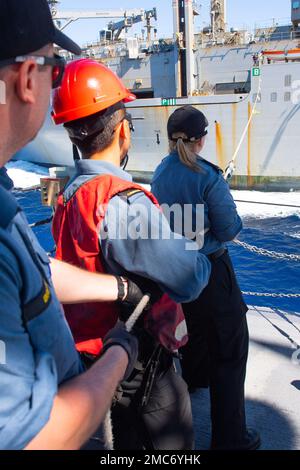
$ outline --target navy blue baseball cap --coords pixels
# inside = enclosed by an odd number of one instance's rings
[[[61,48],[70,52],[75,55],[80,55],[81,51],[80,47],[68,37],[55,27],[47,0],[0,0],[0,60],[5,60],[32,53],[51,43],[57,45]]]
[[[179,133],[183,133],[188,137],[182,141],[191,142],[198,140],[207,135],[207,128],[209,124],[207,119],[201,111],[194,107],[190,105],[186,105],[177,109],[170,117],[168,123],[168,136],[169,140],[173,141],[177,141],[178,139],[173,137],[174,134]]]

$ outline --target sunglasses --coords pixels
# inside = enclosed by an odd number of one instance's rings
[[[14,64],[23,63],[29,60],[33,60],[37,65],[44,66],[52,66],[52,87],[53,89],[57,88],[61,84],[65,69],[66,63],[64,58],[54,53],[54,57],[40,56],[29,55],[21,56],[16,57],[8,60],[0,61],[0,67],[3,67]]]
[[[122,121],[126,120],[128,122],[129,126],[131,132],[135,132],[135,130],[133,122],[132,115],[130,113],[126,112],[124,119]]]

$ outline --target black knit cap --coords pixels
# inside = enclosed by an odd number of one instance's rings
[[[179,133],[184,133],[187,137],[187,139],[183,139],[183,141],[192,142],[200,139],[208,133],[206,129],[209,124],[206,117],[201,111],[190,105],[186,105],[179,108],[170,116],[167,127],[169,140],[173,141],[177,141],[179,139],[173,137],[174,134]]]
[[[48,44],[55,44],[64,49],[76,55],[81,55],[81,50],[79,46],[54,26],[49,6],[46,0],[0,0],[0,61],[10,59],[37,51]]]

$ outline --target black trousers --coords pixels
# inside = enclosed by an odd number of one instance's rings
[[[243,441],[246,431],[246,425],[244,395],[244,386],[248,354],[249,338],[246,314],[248,309],[243,299],[228,252],[216,260],[212,260],[212,272],[209,284],[197,300],[183,306],[186,317],[190,339],[186,347],[181,349],[183,377],[190,388],[210,387],[212,432],[212,446],[222,449],[238,447]]]
[[[114,439],[114,449],[119,450],[194,450],[194,435],[192,419],[191,404],[186,384],[181,377],[175,371],[172,359],[168,358],[163,359],[152,389],[148,403],[144,407],[140,406],[140,391],[143,378],[142,373],[137,371],[130,383],[122,383],[123,397],[112,409],[112,416]]]

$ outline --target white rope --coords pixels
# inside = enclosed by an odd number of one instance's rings
[[[150,300],[150,296],[149,295],[145,295],[141,300],[132,314],[126,323],[126,328],[128,332],[131,332],[135,324],[147,306]]]
[[[128,332],[131,332],[135,324],[144,311],[150,300],[150,295],[145,295],[141,300],[128,320],[125,325]],[[114,442],[113,429],[111,417],[111,410],[109,410],[106,415],[104,421],[103,428],[104,426],[104,438],[105,446],[106,450],[114,450]]]
[[[261,94],[262,77],[260,75],[256,99],[251,113],[240,140],[231,161],[229,163],[228,167],[226,168],[224,177],[226,181],[227,180],[232,177],[233,174],[236,168],[235,166],[235,162],[247,133],[251,123],[254,115],[256,111],[257,104],[260,98]]]
[[[104,419],[103,428],[104,436],[105,448],[107,451],[114,450],[114,442],[113,429],[111,415],[111,410],[109,409],[106,414]]]

